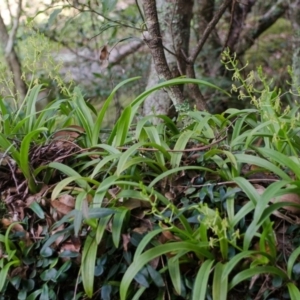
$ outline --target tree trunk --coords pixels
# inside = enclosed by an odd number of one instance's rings
[[[204,53],[201,53],[201,61],[200,59],[201,68],[206,76],[211,76],[215,77],[220,67],[220,54],[222,51],[223,46],[220,38],[216,29],[215,28],[212,32],[205,45],[205,49]],[[213,19],[216,3],[215,5],[215,0],[200,0],[195,2],[193,10],[194,18],[193,16],[194,26],[194,32],[197,42],[201,39],[203,33],[207,27],[208,23]]]
[[[179,0],[175,1],[161,0],[157,0],[156,4],[160,33],[164,55],[169,72],[162,74],[162,70],[158,70],[158,61],[152,51],[152,61],[149,74],[147,88],[149,88],[158,83],[160,79],[166,80],[186,74],[186,64],[182,54],[182,50],[186,53],[188,53],[188,49],[190,36],[190,25],[192,14],[193,0]],[[182,103],[184,99],[181,87],[176,87],[175,96],[168,90],[161,90],[152,94],[145,100],[143,110],[144,115],[157,114],[170,114],[172,106]],[[150,38],[154,38],[151,35],[149,25],[149,18],[147,18],[147,8],[146,4],[153,1],[145,0],[143,6],[146,18],[146,21],[150,35]],[[151,51],[151,46],[146,37],[146,42],[149,46]]]
[[[15,90],[13,92],[23,99],[26,95],[27,89],[26,85],[22,78],[22,76],[21,65],[17,55],[13,47],[11,49],[7,54],[5,50],[9,39],[9,35],[7,31],[7,29],[4,23],[3,19],[0,13],[0,41],[2,45],[6,59],[7,64],[10,72],[13,74],[14,86]]]
[[[290,10],[290,18],[293,29],[293,61],[292,65],[293,77],[293,92],[298,95],[299,95],[300,89],[300,0],[297,0],[291,5]]]

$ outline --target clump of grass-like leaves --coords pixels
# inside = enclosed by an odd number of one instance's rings
[[[6,117],[1,120],[1,154],[2,198],[9,214],[1,220],[6,229],[0,237],[2,249],[0,279],[1,294],[21,299],[80,299],[84,298],[101,299],[238,299],[267,299],[276,293],[276,297],[298,299],[300,295],[296,282],[299,278],[299,259],[300,249],[297,216],[299,209],[299,132],[298,108],[286,109],[283,114],[278,106],[279,93],[270,89],[261,72],[259,74],[264,90],[255,90],[250,78],[243,80],[234,60],[224,52],[224,61],[228,67],[233,66],[236,78],[241,81],[241,97],[249,97],[257,108],[242,110],[230,109],[217,116],[207,112],[191,111],[180,114],[186,126],[182,127],[166,116],[149,116],[136,120],[135,116],[143,100],[153,91],[174,84],[197,83],[217,88],[207,82],[181,78],[162,83],[137,97],[125,109],[111,131],[102,131],[103,119],[116,91],[133,78],[120,83],[112,92],[99,112],[86,103],[78,87],[64,99],[52,103],[38,114],[33,109],[39,86],[34,86],[29,92],[23,106],[12,113],[2,99],[0,108]],[[151,118],[160,118],[161,122],[153,126]],[[22,113],[22,118],[12,117]]]

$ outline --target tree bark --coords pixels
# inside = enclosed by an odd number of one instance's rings
[[[226,9],[231,4],[232,0],[225,0],[221,5],[218,10],[211,19],[203,33],[195,48],[191,52],[191,53],[187,59],[187,76],[191,78],[195,78],[195,72],[194,65],[198,56],[204,45],[213,31],[214,31],[215,27],[220,20]],[[198,85],[190,84],[189,88],[194,99],[196,104],[196,108],[199,110],[207,110],[207,105]]]
[[[222,51],[223,45],[221,40],[215,27],[209,37],[205,45],[205,50],[201,54],[200,65],[204,75],[208,76],[215,77],[220,67],[220,55]],[[193,11],[194,33],[197,41],[200,39],[208,24],[213,18],[216,4],[215,5],[215,0],[198,0],[200,1],[195,1]]]
[[[293,49],[292,70],[293,74],[292,75],[293,79],[292,83],[292,89],[294,93],[298,96],[300,92],[300,0],[297,0],[291,5],[290,10],[290,18],[293,29]],[[295,98],[299,101],[298,97]]]
[[[264,15],[259,18],[257,26],[253,28],[249,28],[248,30],[243,32],[243,36],[241,39],[241,41],[237,47],[236,52],[238,56],[241,56],[254,44],[256,39],[264,32],[276,22],[287,10],[289,6],[286,0],[278,0],[277,3],[272,6],[269,11],[267,11]]]
[[[151,52],[152,58],[152,62],[147,87],[148,88],[152,86],[160,80],[167,80],[186,74],[186,64],[181,51],[188,51],[189,40],[190,36],[190,23],[192,15],[193,0],[179,0],[175,1],[161,0],[143,0],[143,6],[149,37],[145,36],[145,40]],[[182,87],[174,86],[167,89],[158,91],[149,96],[145,101],[143,111],[144,115],[154,114],[170,114],[170,108],[184,102],[184,97],[182,91]]]
[[[241,33],[245,26],[245,22],[248,15],[251,11],[252,7],[255,3],[255,0],[246,0],[242,2],[236,1],[236,0],[232,2],[230,27],[225,44],[224,43],[224,48],[227,47],[230,49],[230,52],[234,53],[235,51],[236,46],[238,43]]]

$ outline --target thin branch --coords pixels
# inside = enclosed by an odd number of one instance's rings
[[[231,4],[232,0],[225,0],[210,22],[208,24],[202,36],[202,37],[195,48],[192,52],[190,56],[188,58],[189,63],[194,64],[196,60],[196,59],[203,47],[206,41],[211,33],[214,29],[217,24],[224,13],[227,7]]]
[[[22,0],[19,0],[18,4],[17,11],[16,15],[13,21],[13,26],[10,32],[7,43],[5,49],[5,56],[6,56],[10,55],[11,51],[12,51],[15,39],[19,25],[19,20],[21,15],[22,9]]]
[[[6,7],[9,13],[9,14],[11,21],[13,19],[13,15],[11,10],[11,6],[10,5],[9,0],[5,0],[6,4]]]
[[[271,7],[269,11],[259,18],[258,22],[258,26],[254,28],[250,28],[248,31],[243,34],[245,38],[244,37],[244,41],[241,44],[236,51],[238,56],[242,56],[254,43],[257,38],[270,27],[285,13],[289,6],[286,0],[278,0],[276,4]]]
[[[214,186],[231,185],[236,185],[236,182],[234,181],[224,181],[222,182],[214,182],[198,185],[191,184],[185,185],[176,185],[176,187],[184,188],[185,187],[193,187],[200,188],[208,186]],[[253,183],[262,182],[275,182],[279,181],[279,179],[267,178],[259,178],[257,179],[248,179],[246,180]]]
[[[252,8],[255,3],[255,0],[244,0],[244,2],[238,2],[237,0],[233,0],[231,11],[231,17],[229,31],[223,47],[223,50],[228,47],[232,53],[234,53],[236,45],[237,45],[242,31],[243,30],[245,21]]]
[[[196,84],[188,84],[188,86],[190,93],[191,97],[194,99],[195,103],[196,109],[200,111],[204,111],[207,110],[207,107],[205,99],[201,92],[201,91],[198,85]],[[195,70],[194,68],[194,64],[192,64],[188,63],[186,67],[186,73],[188,78],[196,78]]]
[[[193,152],[206,150],[219,143],[227,138],[227,135],[225,135],[225,136],[208,145],[197,147],[181,150],[175,150],[169,149],[167,150],[168,152],[177,153]],[[154,148],[139,148],[136,150],[140,151],[151,152],[156,152],[161,150]],[[117,149],[123,150],[127,150],[130,148],[128,147],[117,147]]]
[[[123,23],[120,21],[112,19],[106,16],[98,11],[83,3],[79,3],[79,5],[81,5],[86,8],[87,8],[87,10],[79,8],[79,6],[75,6],[71,5],[70,6],[76,9],[81,12],[87,12],[89,11],[94,13],[108,21],[119,25],[123,27],[129,28],[137,30],[141,32],[142,30],[143,29],[134,26]]]
[[[21,65],[18,57],[15,51],[14,47],[13,47],[10,52],[5,57],[9,69],[13,75],[14,87],[14,93],[18,92],[21,98],[24,98],[26,94],[27,90],[26,84],[22,78],[22,74]],[[9,35],[6,26],[0,13],[0,42],[3,49],[4,50],[5,50],[7,43],[8,45]]]
[[[115,47],[115,46],[110,50],[109,57],[109,62],[110,66],[116,65],[117,64],[123,59],[129,55],[134,53],[144,45],[144,41],[140,40],[133,40],[128,43],[123,45],[119,47]],[[90,62],[99,62],[99,55],[95,56],[90,55],[88,56],[80,53],[76,50],[75,50],[66,42],[62,40],[59,40],[53,32],[43,31],[37,29],[33,27],[33,30],[37,32],[42,32],[46,37],[55,42],[61,45],[67,49],[79,58],[81,58],[85,61]],[[87,47],[87,49],[89,49],[91,53],[94,51]],[[127,40],[130,39],[129,37]],[[125,39],[121,40],[124,41]]]
[[[187,58],[186,54],[182,50],[182,55],[184,56],[187,63],[186,71],[187,77],[191,78],[195,78],[195,73],[194,64],[196,59],[203,47],[205,43],[217,24],[224,13],[227,7],[231,4],[232,0],[225,0],[211,20],[208,24],[200,40],[195,48]],[[205,100],[198,85],[194,84],[189,84],[189,88],[191,92],[191,94],[194,99],[196,103],[196,108],[202,111],[207,109],[206,101]]]
[[[234,17],[236,5],[237,5],[236,0],[233,0],[231,6],[231,13],[229,29],[227,36],[225,40],[224,46],[223,47],[223,51],[227,46],[229,41],[232,34],[232,33],[234,26]]]
[[[138,0],[135,0],[136,5],[138,9],[140,15],[143,21],[143,23],[145,23],[144,16],[141,8],[139,4]]]
[[[117,42],[115,46],[113,46],[109,52],[109,63],[111,66],[120,63],[120,61],[129,55],[134,53],[143,46],[145,45],[144,41],[142,40],[136,40],[136,39],[126,44],[119,47],[116,47],[117,44],[122,42],[123,41],[125,41],[125,39],[121,40],[121,41]]]

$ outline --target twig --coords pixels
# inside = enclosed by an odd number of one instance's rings
[[[225,0],[223,4],[222,4],[220,8],[209,23],[208,24],[203,34],[201,39],[198,43],[191,55],[188,58],[189,63],[193,64],[203,47],[210,34],[213,30],[217,24],[224,13],[226,9],[230,4],[233,1],[231,0]]]
[[[187,64],[186,67],[186,71],[187,77],[192,78],[196,78],[194,66],[196,59],[203,47],[209,36],[214,29],[217,24],[224,13],[226,9],[230,4],[233,0],[225,0],[224,2],[208,24],[200,40],[195,48],[188,57],[183,50],[181,51],[184,58]],[[196,108],[202,111],[207,109],[207,105],[205,99],[200,90],[199,86],[195,84],[188,84],[189,88],[191,92],[191,94],[194,99],[196,103]]]
[[[269,11],[268,11],[262,16],[258,19],[258,24],[257,26],[253,28],[253,27],[250,28],[243,34],[244,38],[236,50],[237,56],[242,56],[254,43],[257,38],[264,32],[269,28],[285,13],[288,8],[288,4],[287,1],[283,0],[278,0],[276,4],[272,5],[272,6]]]
[[[223,137],[208,145],[203,146],[199,147],[189,148],[190,149],[177,150],[167,149],[168,152],[178,153],[191,152],[200,151],[208,149],[222,141],[227,137],[227,135]],[[161,151],[159,149],[153,148],[139,148],[136,150],[140,151],[153,152]],[[117,149],[122,150],[127,150],[131,147],[117,147]]]
[[[200,188],[208,186],[212,186],[212,185],[216,186],[227,185],[237,184],[236,183],[235,181],[226,181],[222,182],[210,183],[198,185],[189,184],[187,185],[176,185],[176,187],[182,187],[180,188],[189,187],[193,187]],[[276,182],[280,180],[278,179],[259,178],[257,179],[246,179],[250,182],[256,183],[257,182]]]
[[[19,25],[19,20],[21,15],[22,9],[22,0],[19,0],[18,6],[17,8],[17,12],[13,22],[13,26],[10,32],[9,36],[5,49],[5,55],[6,57],[9,56],[13,48],[15,38]]]
[[[90,6],[86,4],[82,3],[78,3],[89,10],[86,10],[82,9],[77,6],[78,7],[71,6],[73,7],[78,10],[78,11],[83,12],[89,11],[94,13],[100,16],[106,20],[113,23],[117,24],[124,27],[133,29],[141,32],[142,31],[141,28],[140,28],[130,25],[123,23],[120,21],[112,19],[106,16],[98,11],[94,9]]]
[[[225,49],[228,44],[231,34],[232,31],[234,26],[233,24],[234,22],[234,13],[236,4],[236,0],[233,0],[232,4],[231,11],[230,23],[228,33],[226,38],[225,41],[223,48],[223,50]]]

